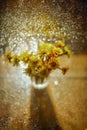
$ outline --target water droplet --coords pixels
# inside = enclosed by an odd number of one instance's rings
[[[54,83],[56,86],[59,84],[58,80],[55,80]]]

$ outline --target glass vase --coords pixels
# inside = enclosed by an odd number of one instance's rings
[[[31,78],[32,86],[37,89],[43,89],[47,87],[48,85],[48,78],[42,78],[35,76]]]

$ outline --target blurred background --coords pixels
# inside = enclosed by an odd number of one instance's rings
[[[0,130],[60,130],[87,130],[87,16],[87,0],[76,0],[78,1],[72,0],[14,0],[16,1],[8,0],[0,0]],[[4,55],[7,50],[10,50],[17,53],[21,52],[29,47],[29,43],[32,38],[44,40],[49,42],[51,41],[55,42],[61,38],[70,48],[72,52],[72,57],[68,60],[66,59],[62,61],[62,63],[70,66],[70,69],[66,75],[64,76],[57,70],[50,75],[49,79],[50,83],[49,83],[48,87],[42,90],[37,90],[30,86],[30,78],[26,76],[21,68],[13,67],[4,61]]]

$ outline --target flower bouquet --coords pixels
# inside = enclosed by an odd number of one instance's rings
[[[19,55],[15,54],[11,54],[13,53],[10,51],[6,52],[5,56],[5,60],[10,63],[14,66],[19,66],[21,61],[22,62],[27,65],[26,66],[25,68],[24,66],[24,73],[29,76],[30,76],[32,80],[33,86],[40,88],[42,85],[42,88],[46,86],[47,86],[47,84],[46,80],[49,75],[52,71],[56,69],[60,69],[64,75],[67,72],[68,68],[68,67],[64,66],[66,67],[61,67],[60,64],[59,57],[64,55],[68,55],[66,56],[70,57],[71,52],[69,48],[60,40],[58,42],[54,44],[55,43],[42,42],[38,43],[38,52],[36,53],[32,52],[28,50],[24,50],[26,51],[20,53]]]

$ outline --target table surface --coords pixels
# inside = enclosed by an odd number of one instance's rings
[[[83,130],[87,129],[87,55],[72,55],[72,56],[68,62],[62,61],[66,64],[69,64],[70,68],[66,75],[64,76],[58,71],[57,70],[50,75],[48,81],[49,79],[49,85],[44,89],[39,90],[30,85],[30,78],[26,76],[20,68],[13,67],[7,63],[4,62],[3,57],[0,57],[0,130],[62,130]]]

